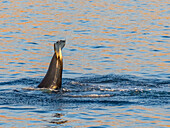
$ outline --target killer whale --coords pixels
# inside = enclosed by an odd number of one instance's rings
[[[60,89],[62,84],[62,77],[63,63],[62,52],[61,52],[63,48],[65,45],[66,41],[64,40],[60,40],[55,43],[54,44],[54,54],[52,58],[47,72],[45,76],[38,86],[38,88],[43,88],[56,89]]]

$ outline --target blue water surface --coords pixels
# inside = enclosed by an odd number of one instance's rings
[[[162,128],[170,126],[169,103],[170,91],[170,74],[169,17],[168,2],[155,0],[149,1],[144,0],[142,1],[131,0],[123,1],[110,0],[100,1],[96,0],[76,1],[69,0],[65,1],[61,0],[55,1],[50,0],[46,1],[40,1],[36,0],[32,1],[27,0],[21,1],[5,0],[7,1],[0,1],[0,127],[75,127],[101,128],[122,127],[147,127]],[[62,51],[64,61],[63,80],[62,89],[58,91],[50,90],[46,89],[40,90],[36,88],[41,81],[45,74],[54,51],[53,44],[59,39],[66,39],[66,45]]]

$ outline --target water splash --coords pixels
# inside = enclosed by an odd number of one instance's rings
[[[73,79],[63,78],[63,88],[60,90],[43,89],[35,88],[42,79],[30,78],[25,78],[17,80],[6,82],[1,82],[0,87],[6,87],[5,89],[1,89],[0,94],[0,100],[1,105],[6,104],[11,104],[34,105],[40,105],[50,106],[61,103],[62,104],[86,104],[91,103],[98,104],[102,103],[102,104],[106,103],[106,105],[111,104],[121,103],[138,104],[156,105],[161,104],[169,104],[169,93],[170,95],[169,89],[170,81],[163,80],[159,79],[145,79],[134,76],[125,75],[121,76],[122,75],[108,75],[102,76],[96,75],[98,76],[85,77],[81,77]]]

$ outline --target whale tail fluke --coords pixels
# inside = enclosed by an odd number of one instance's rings
[[[65,42],[65,40],[61,40],[57,41],[55,44],[54,42],[54,47],[55,53],[56,51],[59,52],[60,48],[62,50],[65,45],[66,40]]]
[[[65,40],[60,40],[55,43],[54,44],[54,50],[55,52],[50,63],[48,70],[44,78],[38,86],[40,88],[44,88],[59,89],[61,88],[62,80],[62,76],[63,64],[62,55],[61,51],[65,45],[66,40],[65,42]]]

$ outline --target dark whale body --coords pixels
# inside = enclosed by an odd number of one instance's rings
[[[62,78],[63,62],[62,55],[61,51],[62,49],[65,45],[65,40],[59,40],[61,41],[56,41],[58,42],[54,43],[54,50],[55,52],[50,63],[48,70],[45,76],[41,82],[38,86],[40,88],[58,89],[60,89],[62,84]]]

